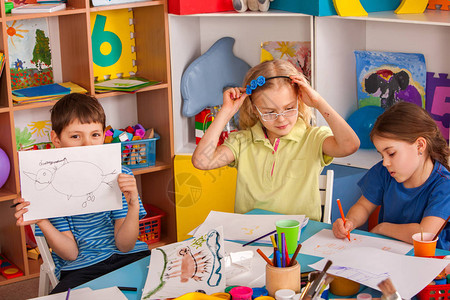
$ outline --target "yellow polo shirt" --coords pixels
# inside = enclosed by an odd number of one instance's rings
[[[333,135],[329,127],[307,127],[303,120],[299,119],[295,126],[288,135],[279,138],[278,146],[274,147],[265,136],[260,121],[250,129],[231,133],[224,144],[234,153],[235,161],[229,165],[238,169],[235,204],[235,213],[245,213],[255,208],[267,210],[284,214],[303,214],[313,220],[321,220],[321,204],[318,183],[319,176],[324,166],[331,163],[332,157],[323,154],[322,149],[323,140]]]

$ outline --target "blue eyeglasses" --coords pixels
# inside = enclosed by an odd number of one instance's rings
[[[261,117],[264,121],[272,121],[276,120],[279,116],[282,116],[286,118],[289,117],[293,117],[294,115],[298,115],[298,101],[297,103],[297,107],[294,109],[289,109],[284,111],[280,113],[270,113],[262,114],[256,105],[254,105]]]

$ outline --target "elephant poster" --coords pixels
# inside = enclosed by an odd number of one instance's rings
[[[380,106],[385,109],[400,101],[404,101],[414,103],[425,108],[426,68],[424,54],[414,53],[383,52],[371,51],[355,51],[356,66],[358,107],[362,107],[370,105]]]

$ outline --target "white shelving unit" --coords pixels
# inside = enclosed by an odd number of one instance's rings
[[[356,66],[354,54],[355,50],[420,53],[424,54],[427,66],[427,71],[438,73],[450,73],[450,11],[428,10],[423,14],[408,14],[398,15],[391,12],[382,12],[370,13],[368,17],[341,17],[335,16],[314,18],[315,22],[315,39],[316,59],[314,64],[315,68],[315,89],[346,119],[357,109],[356,90]],[[345,158],[335,159],[334,163],[363,168],[369,168],[381,159],[380,155],[374,150],[361,149],[357,153]],[[317,125],[326,125],[325,121],[319,116]]]
[[[312,84],[323,97],[346,119],[357,109],[356,92],[356,72],[354,50],[363,50],[424,53],[428,71],[439,73],[450,73],[450,11],[428,10],[423,14],[396,15],[392,11],[371,13],[366,17],[315,17],[308,15],[276,11],[270,11],[266,13],[237,13],[233,12],[182,16],[169,15],[171,51],[172,84],[174,115],[174,144],[175,154],[191,154],[195,148],[194,127],[194,119],[181,116],[182,103],[180,89],[181,76],[188,65],[203,53],[219,38],[229,36],[235,38],[234,54],[253,66],[259,62],[261,41],[312,41],[312,57],[313,61]],[[362,149],[352,156],[334,160],[334,163],[361,168],[369,168],[381,158],[375,150]],[[327,125],[319,114],[317,120],[318,125]]]

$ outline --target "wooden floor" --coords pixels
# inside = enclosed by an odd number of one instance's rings
[[[38,292],[39,278],[34,278],[14,283],[0,286],[0,300],[23,300],[38,297]]]

